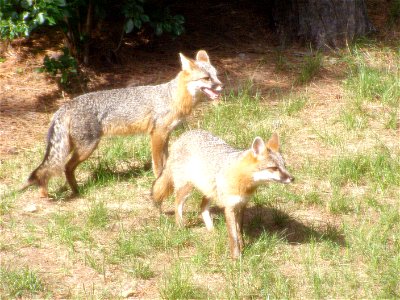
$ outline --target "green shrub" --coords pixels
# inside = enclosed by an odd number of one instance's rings
[[[51,76],[55,77],[59,74],[61,75],[60,80],[61,85],[67,86],[71,83],[71,79],[78,77],[78,67],[76,59],[70,55],[69,50],[66,48],[63,49],[63,54],[57,58],[51,58],[46,55],[44,59],[44,67],[39,70],[48,72]]]

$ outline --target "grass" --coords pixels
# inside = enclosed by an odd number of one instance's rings
[[[224,293],[224,298],[250,298],[254,297],[271,298],[289,298],[293,296],[293,287],[290,279],[282,274],[281,271],[274,266],[272,258],[275,254],[276,249],[285,244],[276,234],[269,234],[263,231],[260,236],[246,250],[242,259],[235,262],[229,262],[224,265],[227,283]]]
[[[95,151],[94,156],[96,159],[84,162],[79,168],[92,172],[92,175],[81,190],[84,193],[88,193],[91,189],[95,189],[101,186],[105,186],[110,182],[121,180],[128,178],[137,176],[140,177],[148,174],[150,170],[145,166],[150,156],[149,142],[149,138],[144,136],[135,136],[126,138],[116,137],[111,138],[109,143],[101,145],[98,150]]]
[[[17,194],[13,192],[11,193],[7,194],[9,195],[3,194],[1,195],[0,204],[0,216],[4,215],[11,211],[11,210],[13,206],[14,199],[17,197],[13,195]]]
[[[110,220],[110,215],[108,210],[104,202],[100,201],[101,202],[96,202],[92,204],[89,210],[87,218],[87,222],[89,226],[99,228],[105,228],[108,224]]]
[[[399,114],[399,110],[396,108],[389,111],[389,115],[387,121],[386,119],[385,127],[386,129],[390,129],[394,130],[398,129],[400,125],[399,122],[399,117],[398,119]]]
[[[163,281],[159,289],[160,294],[161,298],[166,299],[203,299],[207,297],[205,291],[194,284],[192,280],[192,276],[189,269],[185,264],[178,261],[174,266],[172,266],[170,271],[165,274]]]
[[[352,131],[360,130],[364,129],[368,127],[368,112],[364,111],[366,110],[362,108],[362,106],[356,104],[348,107],[345,107],[342,111],[339,117],[341,122],[342,122],[347,130]]]
[[[389,23],[393,25],[399,22],[400,14],[400,2],[399,0],[396,0],[392,1],[390,6],[389,13]]]
[[[30,297],[43,293],[45,290],[45,285],[36,271],[31,270],[28,268],[14,269],[1,265],[0,268],[0,291],[2,296],[7,297],[13,298]]]
[[[126,232],[127,231],[121,231],[115,242],[115,247],[112,256],[112,261],[116,263],[135,257],[146,257],[147,252],[156,251],[176,251],[191,244],[192,239],[193,239],[191,231],[187,229],[179,229],[169,220],[162,217],[159,222],[158,227],[155,223],[151,226],[147,226],[143,229]]]
[[[287,71],[290,67],[290,66],[282,50],[280,49],[279,48],[276,52],[275,69],[276,72],[282,72]]]
[[[323,62],[323,58],[321,53],[320,52],[316,52],[316,53],[311,52],[311,53],[305,56],[303,64],[301,65],[300,72],[296,80],[296,83],[301,85],[309,83],[314,78],[318,75],[321,70]]]
[[[200,120],[198,127],[211,131],[216,135],[225,137],[226,141],[231,143],[237,147],[249,147],[254,137],[259,136],[267,138],[271,135],[272,129],[271,125],[267,122],[259,122],[270,117],[267,107],[262,103],[260,95],[251,82],[248,82],[236,92],[231,91],[225,98],[224,104],[218,106],[213,110],[208,111],[203,120]],[[231,120],[228,127],[223,120]],[[241,117],[237,119],[237,112],[240,112]]]
[[[57,240],[61,243],[66,245],[70,250],[75,251],[76,243],[81,242],[88,244],[92,243],[92,239],[90,233],[87,229],[74,224],[74,219],[77,218],[71,211],[67,213],[54,214],[49,223],[47,230],[49,237]]]
[[[91,158],[78,167],[76,174],[82,195],[73,199],[68,198],[69,191],[62,190],[63,178],[51,180],[50,188],[53,200],[38,199],[34,188],[23,193],[16,192],[22,172],[27,175],[44,153],[40,146],[22,151],[13,158],[0,164],[0,252],[2,259],[0,270],[0,298],[118,298],[129,285],[134,297],[175,299],[202,298],[216,299],[273,298],[399,298],[400,243],[399,238],[400,156],[398,135],[399,67],[397,50],[358,45],[350,50],[335,54],[336,65],[323,66],[323,56],[317,53],[296,64],[290,55],[280,55],[275,67],[280,70],[279,76],[287,76],[288,88],[282,88],[276,94],[261,88],[254,82],[244,81],[236,90],[227,90],[220,104],[214,107],[206,106],[195,113],[186,126],[174,132],[172,141],[184,130],[198,128],[209,130],[237,148],[248,149],[256,135],[268,139],[273,132],[278,131],[287,167],[297,180],[291,185],[272,184],[260,187],[250,201],[244,220],[245,249],[240,260],[232,261],[229,256],[228,238],[224,215],[219,209],[212,209],[215,231],[207,232],[199,215],[200,194],[190,195],[184,210],[185,228],[175,227],[172,198],[164,202],[162,215],[150,202],[149,193],[154,177],[149,166],[150,150],[148,136],[123,137],[104,139]],[[27,213],[23,208],[32,201],[38,207],[35,213]],[[313,85],[318,73],[330,79]],[[331,90],[343,92],[342,98],[333,98]],[[327,69],[338,76],[329,77]],[[264,57],[264,65],[268,65],[268,57]],[[301,84],[292,86],[293,80]]]
[[[126,272],[131,275],[135,278],[144,279],[144,280],[153,278],[156,274],[155,273],[151,268],[150,263],[139,258],[140,259],[135,259],[130,262],[126,268]]]
[[[352,91],[357,100],[376,101],[395,107],[399,104],[400,87],[399,84],[398,74],[393,74],[391,70],[383,70],[368,66],[362,63],[356,64],[353,77],[347,81],[348,89]]]
[[[333,185],[338,186],[342,186],[348,183],[359,184],[368,184],[369,186],[378,188],[383,190],[390,186],[398,186],[400,183],[400,174],[398,171],[400,167],[400,162],[398,157],[394,156],[386,149],[379,149],[374,151],[376,153],[366,154],[359,154],[340,157],[332,161],[330,176],[330,179]]]
[[[290,116],[295,116],[305,108],[307,101],[308,101],[307,96],[303,95],[293,95],[286,99],[281,103],[282,106],[281,110],[287,115]]]
[[[356,211],[357,203],[355,203],[355,199],[343,193],[339,190],[338,189],[334,189],[331,199],[328,201],[327,206],[328,210],[333,214],[347,214],[351,212],[355,212]]]

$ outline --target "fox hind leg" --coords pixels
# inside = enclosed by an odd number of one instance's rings
[[[66,178],[68,183],[71,188],[73,195],[77,195],[79,193],[78,191],[78,187],[74,172],[78,165],[88,158],[93,152],[97,147],[99,141],[96,141],[91,144],[87,145],[84,146],[86,147],[75,148],[73,152],[71,157],[67,163],[65,167],[65,172]]]
[[[41,198],[48,198],[48,184],[49,178],[45,177],[47,178],[44,178],[38,182],[39,190],[39,194]]]
[[[32,185],[37,185],[39,188],[39,196],[42,198],[48,198],[48,184],[50,177],[50,176],[47,169],[43,167],[42,168],[42,163],[39,167],[32,172],[27,181],[21,188],[20,191],[22,191]]]
[[[165,163],[168,156],[168,141],[169,137],[167,132],[163,132],[164,131],[158,131],[152,132],[151,137],[152,159],[153,171],[155,177],[158,177],[161,173]]]
[[[181,227],[183,226],[183,207],[186,200],[191,191],[192,191],[193,187],[192,185],[188,183],[178,189],[177,189],[175,201],[175,214],[176,224]]]

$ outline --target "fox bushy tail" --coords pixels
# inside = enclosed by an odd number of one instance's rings
[[[20,189],[22,190],[34,184],[41,186],[46,185],[49,178],[53,175],[63,173],[66,160],[71,150],[69,138],[70,117],[67,113],[66,109],[60,109],[55,115],[50,125],[47,137],[47,145],[45,155],[43,161],[30,175],[25,185]]]
[[[168,163],[167,165],[163,170],[161,174],[154,182],[152,188],[151,197],[152,195],[153,202],[157,207],[161,207],[163,200],[173,193],[174,189],[174,187],[172,177],[172,173],[170,168],[168,168]]]

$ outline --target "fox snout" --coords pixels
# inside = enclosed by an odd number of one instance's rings
[[[271,171],[271,170],[266,169],[254,173],[253,176],[253,180],[256,182],[262,182],[273,181],[286,184],[290,183],[294,181],[294,177],[285,171],[281,170],[275,170]]]
[[[213,89],[204,87],[200,89],[202,90],[201,91],[205,94],[211,99],[214,100],[218,98],[220,94],[219,92]]]
[[[223,85],[220,81],[219,83],[213,83],[210,87],[202,87],[201,90],[204,93],[212,100],[214,100],[218,99],[223,89]]]
[[[218,93],[222,92],[222,91],[224,87],[222,83],[220,82],[216,83],[213,83],[213,86],[212,84],[211,89],[213,89],[215,91],[220,92]]]
[[[218,91],[222,91],[224,87],[223,83],[219,80],[220,79],[215,78],[211,88]]]

